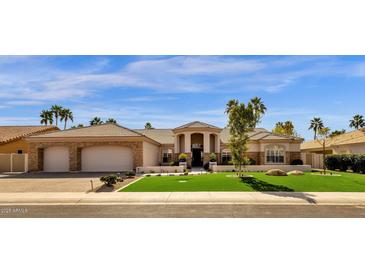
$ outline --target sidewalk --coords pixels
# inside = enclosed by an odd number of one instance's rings
[[[138,193],[134,192],[92,193],[70,193],[66,192],[50,193],[43,192],[41,193],[0,193],[0,205],[43,205],[47,204],[58,205],[92,205],[101,204],[105,205],[130,204],[136,205],[155,204],[164,204],[168,205],[173,204],[234,204],[271,205],[365,205],[365,193],[333,193],[326,193],[322,192],[310,193],[302,193],[272,192],[268,193],[252,192],[154,192]]]

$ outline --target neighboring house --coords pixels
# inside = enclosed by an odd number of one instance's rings
[[[29,171],[59,172],[76,171],[120,171],[136,169],[136,167],[167,165],[172,161],[177,160],[179,153],[185,153],[188,157],[188,165],[200,166],[209,161],[209,154],[215,152],[219,163],[229,163],[231,156],[228,146],[229,138],[229,130],[197,121],[172,129],[143,129],[133,130],[111,123],[44,134],[27,138],[29,145]],[[274,134],[264,129],[255,129],[250,135],[247,155],[259,165],[272,164],[289,164],[294,160],[300,159],[300,145],[303,139]]]
[[[342,134],[332,138],[328,138],[326,141],[326,154],[365,154],[365,129],[358,130]],[[323,153],[323,147],[319,141],[313,140],[315,141],[304,142],[301,146],[301,152],[306,153],[314,153],[319,154]]]
[[[59,130],[57,127],[53,126],[0,126],[0,154],[8,154],[12,153],[21,154],[28,152],[28,143],[23,139],[26,137],[38,134],[46,133],[47,132]]]

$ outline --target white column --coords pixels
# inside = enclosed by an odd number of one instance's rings
[[[179,135],[175,135],[174,144],[174,151],[175,153],[179,153]]]
[[[191,133],[186,133],[184,134],[185,144],[185,153],[190,153],[191,151]]]
[[[220,136],[218,135],[216,135],[215,142],[215,153],[220,153]]]
[[[210,134],[208,133],[204,133],[204,153],[209,153],[210,151]]]

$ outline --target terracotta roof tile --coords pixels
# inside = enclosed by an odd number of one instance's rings
[[[0,143],[5,143],[19,139],[29,136],[39,134],[41,134],[48,131],[59,131],[58,127],[54,126],[0,126]]]

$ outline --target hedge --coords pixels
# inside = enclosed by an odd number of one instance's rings
[[[349,155],[331,155],[326,157],[326,164],[327,168],[331,170],[335,170],[337,169],[342,171],[353,170],[354,172],[361,173],[365,173],[365,154],[363,155],[347,154]]]

